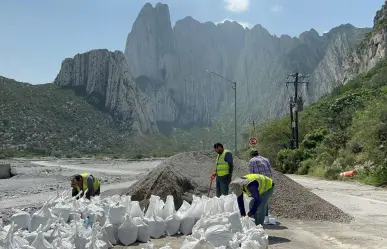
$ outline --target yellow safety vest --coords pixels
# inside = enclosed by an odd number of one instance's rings
[[[84,191],[86,191],[88,188],[87,183],[87,179],[90,174],[88,173],[84,173],[80,174],[82,178],[83,185],[83,189],[80,189],[80,187],[77,187],[77,189],[79,192],[83,190]],[[97,178],[93,176],[94,180],[93,183],[94,191],[96,191],[100,186],[100,182]]]
[[[229,174],[229,164],[224,160],[225,158],[225,154],[230,151],[226,150],[224,150],[222,154],[218,154],[216,162],[217,164],[216,168],[217,176],[224,176]]]
[[[259,185],[258,187],[259,195],[261,195],[272,187],[273,182],[272,179],[266,176],[259,174],[248,174],[242,177],[249,180],[248,184],[244,185],[243,187],[243,191],[248,197],[252,197],[251,193],[248,191],[247,186],[250,183],[254,181],[257,181]]]

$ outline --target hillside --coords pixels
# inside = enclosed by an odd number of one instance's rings
[[[290,143],[285,134],[289,134],[289,118],[286,117],[268,122],[258,128],[256,133],[251,133],[258,137],[260,142],[259,149],[262,154],[272,159],[275,167],[285,173],[309,174],[334,179],[338,178],[339,173],[348,170],[357,169],[359,173],[357,178],[371,184],[387,184],[387,107],[386,103],[387,99],[387,60],[383,60],[369,71],[360,75],[343,86],[337,88],[329,95],[323,98],[300,113],[300,138],[301,144],[300,149],[292,150],[284,148]]]
[[[289,145],[288,136],[290,132],[290,117],[281,118],[262,124],[255,132],[250,130],[250,134],[259,138],[259,149],[262,154],[270,158],[276,168],[286,173],[308,174],[336,179],[340,172],[355,169],[360,173],[355,177],[370,184],[387,185],[387,104],[387,59],[384,52],[387,48],[386,34],[387,30],[386,20],[387,12],[387,6],[385,3],[375,17],[373,29],[369,32],[359,46],[352,52],[350,60],[354,63],[351,69],[352,78],[343,85],[335,88],[332,92],[308,107],[300,113],[300,148],[295,150],[287,149]]]
[[[189,132],[177,129],[168,137],[158,133],[139,136],[128,131],[123,131],[121,126],[116,124],[114,118],[108,111],[98,108],[90,102],[88,98],[70,88],[59,87],[53,84],[32,85],[27,83],[23,83],[0,76],[0,128],[0,157],[9,156],[47,155],[72,157],[87,154],[93,155],[102,154],[119,157],[166,156],[179,151],[208,149],[216,139],[213,133],[208,129],[195,128]],[[214,128],[218,127],[214,123]]]
[[[0,92],[2,97],[0,99],[1,135],[3,147],[24,150],[31,152],[42,153],[49,153],[57,151],[76,152],[93,152],[117,147],[127,134],[120,135],[115,127],[112,117],[108,114],[95,108],[84,99],[76,95],[75,92],[69,89],[62,89],[52,84],[32,85],[25,83],[21,83],[4,77],[0,77]]]

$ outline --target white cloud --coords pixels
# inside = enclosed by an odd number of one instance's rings
[[[225,6],[226,9],[232,12],[244,12],[248,10],[249,6],[249,4],[250,0],[224,0]]]
[[[273,6],[269,9],[273,12],[278,13],[283,11],[283,5],[277,5],[279,4]]]
[[[244,28],[251,28],[254,26],[251,23],[242,21],[236,21],[238,23]],[[224,19],[224,20],[217,22],[215,22],[215,24],[224,23],[226,21],[234,22],[235,20],[229,19]]]

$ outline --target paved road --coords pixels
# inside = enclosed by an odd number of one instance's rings
[[[369,186],[357,183],[347,182],[329,181],[294,175],[287,176],[309,189],[316,194],[346,212],[352,215],[355,219],[349,224],[341,224],[328,222],[310,221],[281,220],[284,229],[280,230],[268,230],[269,235],[271,235],[271,248],[295,248],[326,249],[330,248],[349,249],[358,249],[387,248],[387,191],[383,189]]]

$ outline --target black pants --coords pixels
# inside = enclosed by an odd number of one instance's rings
[[[77,188],[73,188],[72,191],[72,197],[76,197],[74,196],[78,195],[79,192]],[[94,195],[92,196],[99,196],[100,194],[100,187],[98,187],[97,190],[94,191]],[[91,199],[90,198],[88,195],[88,193],[86,197],[87,199]]]

